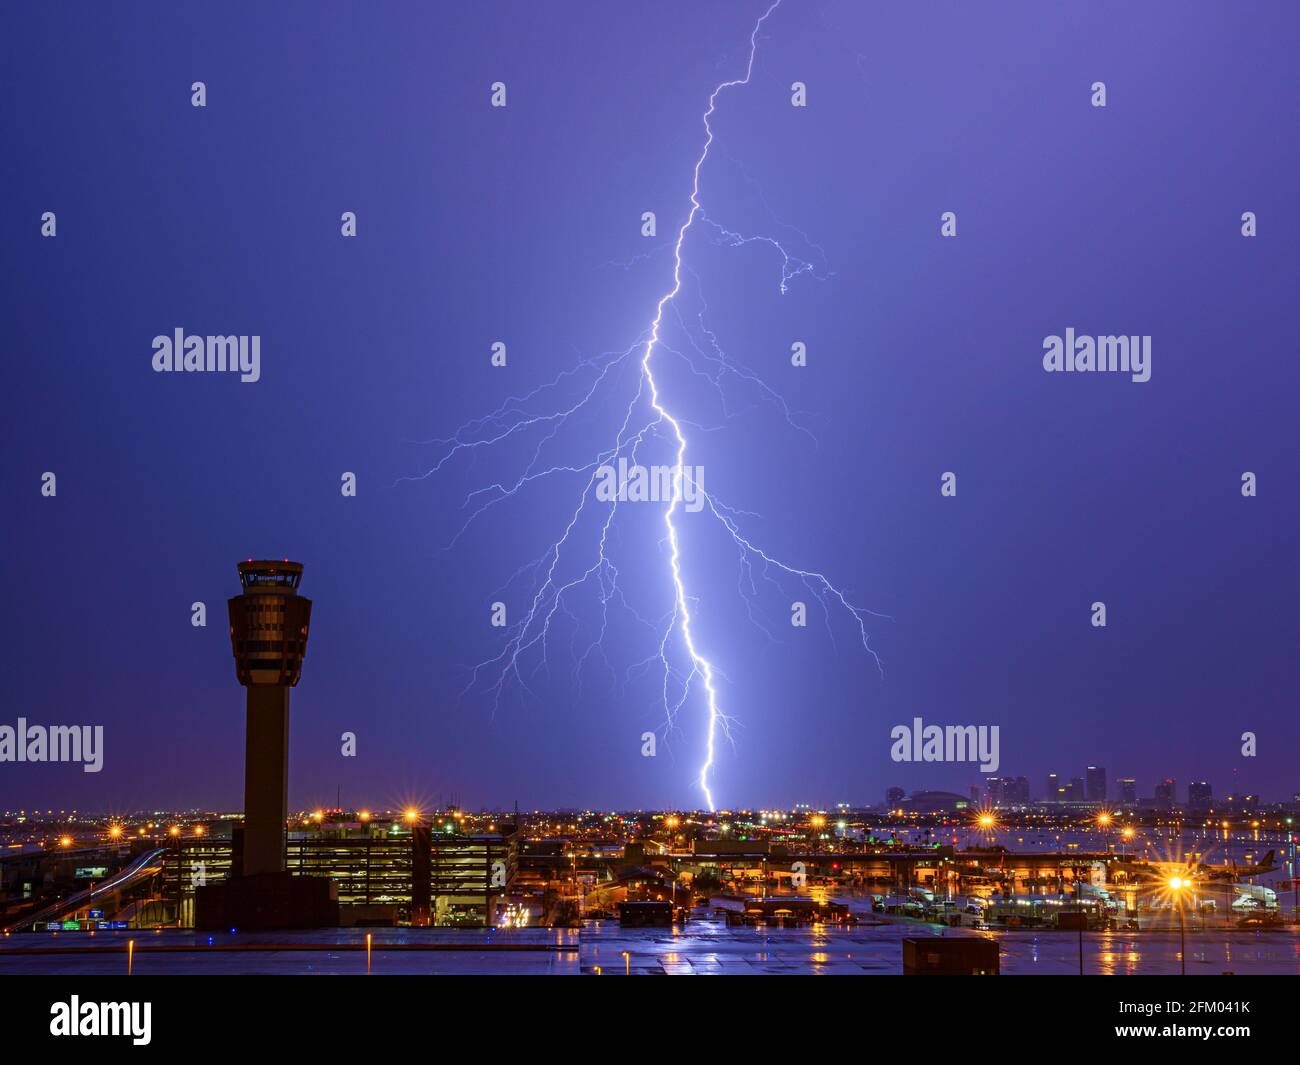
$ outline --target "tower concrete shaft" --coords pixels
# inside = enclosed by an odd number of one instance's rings
[[[279,872],[285,869],[285,829],[287,818],[287,788],[289,712],[289,688],[281,686],[248,686],[246,701],[246,742],[244,808],[245,817],[243,871],[246,875],[267,872]]]

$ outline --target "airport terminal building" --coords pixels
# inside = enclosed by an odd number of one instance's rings
[[[514,885],[517,872],[518,841],[511,824],[498,833],[467,834],[457,830],[454,819],[410,826],[399,820],[367,819],[313,822],[287,833],[285,869],[295,877],[327,878],[336,892],[341,926],[445,926],[478,927],[496,923],[497,912]],[[195,888],[238,877],[243,825],[230,824],[211,833],[176,841],[166,859],[163,896],[174,902],[181,927],[193,927]]]

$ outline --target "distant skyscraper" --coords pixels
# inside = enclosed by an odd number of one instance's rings
[[[1132,806],[1137,804],[1137,789],[1136,780],[1132,778],[1122,778],[1118,780],[1119,799],[1120,805]]]
[[[1029,787],[1027,779],[1023,776],[1015,777],[987,777],[987,792],[990,803],[1006,805],[1027,803],[1029,799]]]
[[[1070,802],[1080,802],[1085,800],[1086,796],[1085,786],[1083,778],[1076,777],[1071,777],[1069,784],[1065,788],[1064,798]]]
[[[1087,800],[1091,802],[1104,802],[1107,794],[1106,777],[1106,768],[1097,766],[1088,766],[1086,770],[1087,784]]]
[[[1060,797],[1059,791],[1060,787],[1059,776],[1055,773],[1049,773],[1046,780],[1046,789],[1044,797],[1044,801],[1053,802],[1058,801]]]
[[[1167,778],[1162,782],[1156,785],[1155,792],[1155,800],[1157,807],[1167,809],[1173,807],[1176,801],[1176,781],[1172,778]]]
[[[1205,809],[1211,806],[1212,794],[1212,788],[1208,782],[1200,781],[1193,781],[1188,784],[1188,807],[1194,809]]]
[[[895,786],[887,789],[886,794],[886,805],[888,809],[896,809],[901,805],[905,797],[905,789]]]

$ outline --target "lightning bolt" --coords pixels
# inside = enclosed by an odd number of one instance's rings
[[[682,253],[686,236],[702,209],[700,201],[700,175],[714,140],[711,121],[719,96],[725,89],[749,84],[757,53],[759,32],[767,18],[779,7],[781,0],[774,0],[753,26],[745,75],[741,78],[720,83],[712,92],[702,119],[706,134],[704,145],[694,165],[689,212],[678,233],[674,249],[673,284],[658,302],[641,363],[642,372],[650,390],[650,403],[661,420],[669,425],[676,442],[676,455],[673,476],[673,496],[663,516],[670,550],[670,568],[675,591],[674,619],[679,626],[683,642],[691,661],[691,672],[684,687],[688,690],[691,678],[698,676],[703,684],[707,708],[706,754],[698,774],[698,783],[711,813],[716,808],[710,784],[710,774],[715,762],[717,735],[720,729],[730,735],[729,721],[720,710],[713,665],[698,650],[692,630],[692,618],[681,570],[680,541],[674,519],[683,495],[684,462],[687,444],[680,423],[662,404],[659,388],[652,370],[652,356],[659,341],[665,307],[676,298],[682,287]],[[782,294],[787,282],[783,271]]]
[[[707,305],[698,314],[699,344],[676,303],[690,271],[682,259],[687,238],[698,222],[709,226],[722,247],[768,246],[782,256],[781,295],[797,276],[816,273],[816,267],[771,236],[743,236],[704,214],[699,183],[715,139],[711,121],[724,91],[748,85],[753,74],[760,32],[783,0],[774,0],[753,24],[744,76],[721,82],[711,92],[702,119],[706,139],[692,169],[690,208],[673,245],[672,284],[657,301],[653,320],[628,348],[586,359],[525,395],[509,397],[491,414],[466,423],[450,438],[424,442],[442,449],[440,458],[421,475],[398,480],[422,480],[438,473],[457,457],[513,446],[537,434],[519,474],[471,490],[461,508],[470,512],[447,548],[458,542],[479,517],[543,480],[572,477],[584,483],[578,501],[562,532],[537,559],[517,571],[510,581],[531,578],[533,593],[523,619],[507,627],[503,650],[474,666],[462,695],[480,686],[486,674],[496,707],[511,684],[530,694],[533,675],[550,664],[547,651],[558,614],[580,624],[567,602],[581,587],[593,589],[600,608],[600,628],[579,657],[574,647],[576,679],[593,655],[603,656],[611,603],[628,612],[636,624],[654,634],[656,651],[627,672],[656,662],[662,674],[661,698],[667,736],[694,689],[700,689],[707,714],[704,755],[695,780],[711,812],[716,809],[711,778],[720,738],[731,739],[732,720],[722,709],[718,680],[726,678],[697,644],[692,603],[683,572],[681,533],[677,524],[689,485],[738,550],[741,575],[739,588],[755,621],[752,602],[759,580],[775,583],[773,571],[803,584],[822,605],[830,631],[830,607],[838,605],[853,619],[864,651],[881,667],[867,635],[867,617],[879,616],[856,605],[822,573],[792,566],[763,551],[742,532],[740,519],[753,516],[704,491],[687,466],[687,429],[697,427],[670,410],[654,368],[660,355],[677,356],[716,389],[727,412],[723,381],[736,378],[779,407],[790,426],[807,433],[782,398],[752,371],[727,356],[706,324]],[[620,499],[609,500],[586,563],[566,570],[580,537],[601,469],[627,456],[635,466],[642,445],[666,437],[672,451],[671,494],[662,516],[671,587],[671,609],[662,618],[646,618],[624,597],[609,546]],[[560,439],[610,391],[631,390],[618,429],[609,445],[584,462],[555,462],[546,457]],[[663,337],[668,311],[691,340],[692,354],[670,347]],[[535,408],[586,375],[575,401],[558,401],[539,413]],[[534,651],[540,660],[526,673]]]

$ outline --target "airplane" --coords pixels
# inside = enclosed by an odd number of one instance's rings
[[[1198,877],[1207,867],[1198,865],[1194,858],[1184,864],[1172,861],[1146,861],[1138,859],[1127,861],[1114,861],[1109,864],[1108,873],[1122,875],[1119,880],[1111,884],[1127,885],[1143,889],[1167,890],[1169,884],[1175,877],[1189,883]]]
[[[1210,880],[1238,881],[1242,878],[1264,874],[1273,871],[1278,868],[1275,859],[1275,851],[1270,849],[1258,864],[1243,866],[1237,866],[1234,861],[1229,860],[1226,867],[1218,868],[1202,865],[1197,865],[1197,874]]]
[[[1184,867],[1175,862],[1120,861],[1111,863],[1111,871],[1125,874],[1131,883],[1162,883],[1179,876],[1185,881],[1203,880],[1208,881],[1237,882],[1248,877],[1265,874],[1278,868],[1275,858],[1275,851],[1269,850],[1258,864],[1239,866],[1231,859],[1223,866],[1212,866],[1190,859]]]

